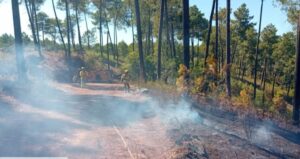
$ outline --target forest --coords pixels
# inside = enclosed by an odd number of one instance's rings
[[[275,25],[271,23],[263,27],[261,23],[269,17],[264,16],[266,0],[259,0],[257,22],[251,13],[247,3],[243,3],[234,10],[231,5],[236,1],[227,0],[222,3],[218,0],[210,0],[209,18],[195,5],[190,5],[190,0],[30,0],[0,0],[0,5],[11,2],[14,34],[5,33],[0,36],[1,80],[0,107],[0,128],[0,145],[12,145],[0,150],[0,156],[67,156],[71,158],[92,158],[96,156],[116,158],[222,158],[222,153],[228,158],[297,158],[300,154],[299,110],[300,106],[300,2],[296,0],[272,0],[273,7],[280,8],[292,29],[280,35]],[[48,133],[58,134],[58,139],[43,145]],[[106,153],[94,150],[97,144],[110,150]],[[140,126],[153,124],[154,134],[147,133],[149,128]],[[130,35],[130,42],[118,40],[124,38],[124,31]],[[16,129],[20,131],[23,138],[8,132]],[[20,8],[26,9],[26,20],[20,16]],[[30,34],[21,25],[21,21],[27,21]],[[170,138],[176,142],[176,150],[171,150]],[[37,131],[39,141],[33,138],[33,131]],[[124,92],[123,83],[128,85],[128,93]],[[230,147],[242,144],[243,150]],[[56,142],[63,146],[50,149]],[[73,135],[66,133],[67,129],[74,129]],[[15,119],[16,115],[17,119],[4,124],[4,120]],[[284,144],[288,144],[287,148],[278,150]],[[31,145],[33,149],[25,149],[25,145]],[[67,128],[57,132],[54,128]],[[128,80],[121,79],[128,74]],[[170,134],[164,136],[164,129]],[[47,12],[42,9],[47,4]],[[115,132],[115,137],[107,135]],[[96,141],[88,141],[89,136]],[[221,134],[214,138],[213,133]],[[83,68],[86,75],[81,75]],[[81,127],[89,127],[90,131]],[[67,141],[59,141],[64,137]],[[234,141],[228,144],[226,140]],[[219,136],[221,142],[216,141]],[[223,151],[222,146],[228,149]]]

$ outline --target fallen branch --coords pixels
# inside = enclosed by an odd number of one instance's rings
[[[132,153],[128,146],[128,145],[123,137],[120,132],[118,128],[114,125],[113,126],[115,131],[119,136],[121,139],[123,143],[125,148],[127,149],[127,151],[129,154],[131,158],[131,159],[135,159],[135,158]]]

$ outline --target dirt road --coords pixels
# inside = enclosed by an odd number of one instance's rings
[[[190,157],[199,158],[278,158],[278,156],[271,154],[252,145],[247,141],[236,138],[223,133],[219,128],[226,128],[227,124],[213,120],[202,118],[199,113],[191,109],[189,104],[184,101],[178,100],[175,104],[171,101],[157,101],[153,98],[136,90],[126,94],[122,89],[122,85],[116,84],[87,84],[84,88],[80,88],[76,85],[52,83],[45,85],[41,84],[33,86],[26,93],[10,95],[6,93],[0,94],[0,156],[9,156],[13,157],[22,156],[32,157],[36,156],[43,157],[65,157],[79,159],[100,159],[105,158],[109,159],[132,158],[138,159],[143,158],[152,158],[156,159],[165,158],[186,158]],[[300,148],[299,143],[285,142],[281,145],[272,144],[280,150],[280,146],[289,145],[291,149],[282,148],[281,152],[291,154],[287,157],[294,158],[299,154]],[[268,134],[260,139],[264,142],[273,141]],[[242,134],[239,129],[231,129]],[[185,152],[188,156],[180,156]]]

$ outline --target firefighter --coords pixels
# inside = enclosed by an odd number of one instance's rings
[[[128,70],[125,70],[121,77],[121,81],[122,81],[124,85],[124,89],[127,93],[128,92],[130,91],[129,78]]]
[[[85,80],[86,80],[87,72],[84,67],[81,67],[80,71],[79,72],[80,80],[80,84],[81,88],[83,88]]]

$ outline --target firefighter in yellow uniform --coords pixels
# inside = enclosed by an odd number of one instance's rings
[[[79,74],[80,78],[80,83],[82,89],[84,85],[84,83],[85,81],[87,76],[87,72],[84,67],[81,67]]]
[[[123,82],[124,86],[124,90],[127,92],[129,92],[130,91],[129,78],[128,70],[125,70],[124,73],[123,75],[122,73],[121,80]]]

